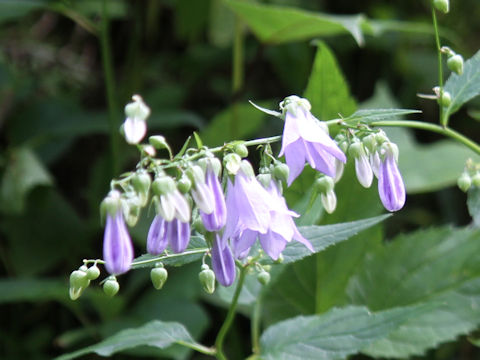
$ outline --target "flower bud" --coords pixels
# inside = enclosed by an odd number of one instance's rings
[[[282,253],[280,253],[277,259],[276,261],[275,259],[275,263],[277,264],[279,264],[283,263],[284,259],[284,257]]]
[[[187,174],[194,186],[197,186],[197,184],[204,184],[205,182],[205,173],[201,166],[197,165],[193,165],[187,169]]]
[[[288,166],[288,165],[285,164],[280,162],[277,162],[274,167],[273,172],[275,178],[281,181],[286,182],[287,182],[289,175],[290,170]]]
[[[167,176],[160,176],[155,179],[152,184],[152,189],[154,193],[158,195],[162,195],[167,194],[173,192],[176,188],[174,180],[171,177]]]
[[[328,191],[332,191],[334,187],[334,181],[331,177],[325,176],[323,176],[315,180],[314,185],[318,190],[321,193],[327,193]]]
[[[268,188],[272,180],[272,178],[271,174],[265,173],[266,174],[261,174],[257,175],[257,180],[261,183],[264,188]]]
[[[206,234],[207,231],[203,222],[201,218],[199,217],[197,217],[193,222],[193,224],[192,225],[194,230],[201,234]]]
[[[236,174],[240,168],[241,162],[242,162],[241,158],[238,154],[234,153],[230,153],[230,154],[225,155],[223,160],[224,162],[224,166],[227,170],[229,174],[233,175],[237,175]]]
[[[244,158],[248,156],[248,150],[247,146],[246,146],[242,143],[234,145],[234,149],[235,153],[239,155],[242,158]]]
[[[149,190],[151,185],[151,177],[147,172],[143,171],[135,174],[132,179],[132,184],[135,190],[139,196],[139,204],[142,208],[147,205],[148,201]]]
[[[358,141],[354,141],[350,146],[348,150],[350,156],[357,158],[364,156],[366,155],[365,150],[362,143]]]
[[[370,153],[374,153],[376,149],[377,145],[377,143],[376,138],[374,134],[369,134],[362,139],[363,145],[367,148]]]
[[[477,174],[473,175],[472,180],[472,184],[477,187],[480,187],[480,173],[475,173]]]
[[[447,65],[449,69],[459,75],[463,74],[464,61],[462,56],[458,54],[456,54],[452,56],[447,60]]]
[[[116,190],[113,190],[109,192],[109,194],[104,199],[101,204],[100,207],[101,219],[105,219],[107,214],[114,216],[118,212],[121,207],[121,203],[120,192]]]
[[[89,280],[93,280],[97,279],[100,275],[100,271],[96,264],[87,269],[86,273],[87,277]]]
[[[142,200],[138,197],[137,196],[133,196],[131,197],[126,199],[122,201],[123,206],[122,207],[124,211],[124,218],[127,224],[131,227],[135,226],[140,216],[141,204]]]
[[[202,266],[202,270],[199,274],[199,278],[201,285],[202,283],[203,288],[208,294],[212,294],[215,290],[215,275],[213,271],[211,270],[207,264],[203,264]]]
[[[185,194],[191,189],[192,183],[188,176],[184,175],[177,181],[177,187],[180,192],[184,194]]]
[[[149,139],[149,143],[155,148],[159,150],[162,149],[168,149],[169,147],[169,146],[164,136],[158,135],[154,135],[156,136],[150,136]]]
[[[323,205],[326,212],[330,214],[333,213],[336,208],[337,202],[336,194],[335,193],[333,189],[321,194],[321,199],[322,205]]]
[[[104,293],[108,296],[112,297],[116,295],[118,292],[120,288],[119,284],[114,276],[111,276],[104,282],[103,287]]]
[[[457,183],[459,187],[462,191],[467,192],[471,186],[472,184],[472,179],[469,175],[468,173],[464,172],[459,178],[457,181]]]
[[[434,0],[434,2],[433,3],[435,8],[439,11],[445,13],[445,14],[449,12],[449,0]]]
[[[441,106],[446,107],[450,106],[451,102],[451,96],[449,92],[445,91],[442,92],[441,97],[439,97],[437,101]]]
[[[263,285],[267,285],[269,282],[271,278],[270,274],[267,272],[263,270],[257,274],[257,280]]]
[[[141,96],[137,95],[133,95],[132,98],[133,102],[129,103],[125,106],[125,115],[130,118],[138,118],[142,120],[144,120],[150,115],[150,111],[149,107],[145,104]]]
[[[377,143],[377,145],[381,145],[389,140],[388,138],[383,131],[381,131],[375,134],[375,139]]]
[[[160,290],[163,286],[167,280],[168,276],[168,271],[164,268],[162,263],[159,263],[156,267],[151,270],[150,275],[151,280],[153,285],[155,289]]]
[[[241,169],[243,173],[249,177],[254,177],[255,175],[254,171],[250,162],[246,160],[242,160],[240,166]]]
[[[89,286],[90,281],[87,276],[86,272],[82,270],[76,270],[71,273],[70,278],[70,286],[74,288],[85,288]]]

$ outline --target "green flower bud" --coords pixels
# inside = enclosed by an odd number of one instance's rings
[[[152,184],[152,189],[154,193],[158,195],[162,195],[167,194],[172,192],[176,189],[175,182],[171,177],[167,176],[160,176],[155,179]]]
[[[200,217],[196,217],[196,219],[194,220],[192,225],[194,230],[201,234],[206,234],[207,231],[201,218]]]
[[[369,134],[362,139],[362,141],[364,145],[369,151],[369,152],[373,154],[376,150],[377,146],[377,143],[376,138],[374,134]]]
[[[257,280],[263,285],[267,285],[269,282],[271,278],[269,273],[265,271],[261,271],[257,276]]]
[[[472,180],[472,184],[477,187],[480,187],[480,173],[475,173],[477,174],[473,175]]]
[[[69,290],[69,295],[70,299],[74,301],[78,299],[81,295],[84,289],[85,288],[78,288],[70,287]]]
[[[114,276],[110,277],[104,282],[103,287],[104,292],[107,296],[111,297],[115,296],[118,292],[120,288],[119,284]]]
[[[194,165],[189,168],[188,168],[186,173],[193,184],[200,183],[200,184],[205,183],[205,173],[201,166],[198,165]]]
[[[240,167],[245,175],[252,177],[256,176],[255,175],[254,171],[251,164],[246,160],[242,160],[240,166]]]
[[[93,280],[97,279],[100,275],[100,271],[96,264],[87,269],[86,273],[87,277],[89,280]]]
[[[150,114],[150,110],[148,106],[144,103],[142,98],[138,95],[134,95],[132,96],[133,102],[129,103],[125,106],[125,115],[130,118],[139,118],[143,120],[145,120]]]
[[[316,179],[314,183],[314,185],[318,190],[321,193],[326,193],[333,190],[334,186],[334,180],[330,177],[326,176],[322,176],[322,177]]]
[[[224,166],[227,170],[229,174],[233,175],[237,175],[236,174],[240,168],[241,162],[242,162],[241,158],[238,154],[234,153],[230,153],[230,154],[225,155],[223,160],[224,162]]]
[[[375,139],[378,145],[382,145],[385,142],[389,140],[388,138],[383,131],[382,131],[375,134]]]
[[[113,217],[115,216],[117,212],[121,209],[121,199],[120,194],[121,193],[116,190],[112,190],[104,199],[101,204],[100,207],[101,218],[104,219],[106,216],[108,214]]]
[[[463,74],[464,61],[462,56],[458,54],[451,56],[447,61],[447,65],[449,69],[459,75]]]
[[[149,143],[155,148],[159,150],[162,149],[169,149],[169,146],[164,136],[158,135],[154,135],[156,136],[150,136],[149,139]]]
[[[280,264],[283,263],[284,259],[283,254],[280,253],[278,259],[276,260],[275,261],[276,264]]]
[[[440,98],[437,100],[440,105],[444,107],[446,107],[450,106],[451,102],[451,96],[449,92],[445,91],[444,90]]]
[[[248,148],[243,144],[236,144],[234,147],[234,149],[235,153],[239,155],[242,158],[244,158],[248,156]]]
[[[469,175],[469,174],[464,172],[459,178],[457,181],[457,183],[459,187],[462,191],[467,192],[470,187],[471,187],[472,183],[472,179]]]
[[[445,13],[445,14],[449,12],[449,0],[434,0],[434,2],[433,3],[435,8],[439,11]]]
[[[261,183],[264,188],[267,188],[270,184],[272,180],[271,174],[265,173],[266,174],[261,174],[257,175],[257,180]]]
[[[150,273],[150,277],[153,285],[155,289],[160,290],[163,286],[167,280],[168,276],[168,272],[167,271],[163,266],[163,264],[161,264],[161,265],[152,269]]]
[[[135,226],[138,221],[140,214],[141,209],[140,205],[142,201],[140,197],[134,196],[123,200],[124,217],[127,224],[131,227]]]
[[[144,194],[148,194],[151,184],[151,178],[149,174],[145,171],[140,171],[142,172],[137,172],[132,178],[132,184],[135,190],[139,193]]]
[[[366,155],[365,150],[362,143],[358,141],[356,141],[350,145],[349,150],[348,148],[349,155],[355,158],[358,158]]]
[[[284,182],[287,182],[289,176],[289,172],[290,170],[288,166],[288,165],[285,164],[277,161],[274,167],[273,172],[274,177]]]
[[[185,175],[183,175],[177,182],[177,186],[178,190],[184,194],[188,193],[188,192],[191,188],[192,184],[191,180]]]
[[[70,278],[70,286],[73,288],[83,288],[83,289],[88,287],[90,283],[90,281],[87,276],[86,272],[82,270],[76,270],[71,273]]]
[[[212,294],[215,290],[215,275],[213,271],[211,270],[207,264],[203,264],[202,266],[202,270],[199,274],[199,278],[200,282],[201,283],[203,288],[208,294]]]

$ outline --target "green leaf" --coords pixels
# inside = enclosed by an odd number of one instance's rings
[[[266,360],[270,359],[279,360],[309,359],[316,360],[338,360],[357,353],[366,346],[376,340],[383,337],[412,317],[417,315],[423,310],[419,307],[411,307],[399,308],[375,313],[371,313],[367,308],[351,306],[346,308],[334,309],[325,314],[305,317],[298,317],[281,322],[270,327],[264,332],[261,338],[261,358]]]
[[[180,344],[188,346],[202,346],[194,341],[183,325],[175,322],[164,322],[156,320],[148,323],[140,327],[131,329],[124,330],[104,340],[99,343],[74,352],[57,357],[56,360],[64,360],[73,359],[89,353],[95,353],[101,356],[109,356],[121,351],[134,348],[140,346],[149,346],[164,349],[174,344]]]
[[[469,189],[468,193],[467,204],[470,215],[473,219],[473,221],[476,227],[480,227],[480,188],[474,186]]]
[[[378,121],[382,121],[397,120],[402,116],[410,114],[421,113],[421,110],[401,109],[363,109],[357,111],[353,114],[345,118],[341,119],[345,122],[351,125],[357,124],[361,122],[365,123],[369,123]]]
[[[317,46],[318,47],[307,87],[304,93],[304,97],[308,99],[312,106],[312,111],[317,118],[324,120],[336,117],[340,114],[348,115],[355,111],[356,107],[355,101],[351,96],[348,86],[333,54],[326,44],[318,41]]]
[[[300,227],[299,230],[304,237],[310,241],[316,253],[323,251],[330,246],[346,240],[364,230],[381,222],[390,216],[390,214],[381,215],[381,216],[350,222],[340,223],[332,225],[316,226],[308,226]],[[287,244],[287,245],[282,253],[284,259],[283,263],[286,264],[297,261],[305,257],[314,254],[298,241],[293,241]],[[273,263],[273,261],[268,257],[264,263]]]
[[[355,276],[350,281],[347,291],[351,300],[355,304],[368,306],[372,311],[386,310],[391,308],[424,304],[426,311],[404,323],[402,327],[367,348],[364,352],[374,357],[403,358],[419,355],[443,342],[452,340],[477,328],[480,323],[480,244],[478,240],[480,231],[472,229],[433,228],[398,237],[367,257]]]
[[[319,36],[329,36],[347,34],[351,34],[358,44],[362,45],[364,42],[363,34],[361,28],[365,18],[361,15],[350,15],[336,16],[301,10],[293,7],[259,4],[233,0],[224,0],[224,3],[249,26],[255,35],[264,43],[276,44],[294,41],[304,40]]]
[[[31,11],[43,8],[49,3],[45,0],[0,0],[0,23],[18,18],[26,15]]]
[[[197,133],[198,132],[193,132],[194,137],[197,145],[198,150],[199,149],[203,147],[203,143],[200,137]]]
[[[266,116],[246,102],[241,104],[235,104],[216,115],[205,129],[200,134],[204,144],[211,146],[217,146],[229,141],[244,139],[253,134],[263,125]],[[263,101],[258,103],[262,107],[269,108],[272,103]]]
[[[464,71],[462,75],[458,75],[454,73],[451,74],[444,87],[444,90],[450,93],[452,100],[451,104],[446,108],[444,109],[445,113],[444,116],[448,117],[460,109],[461,106],[473,98],[480,94],[480,50],[475,55],[464,63]]]
[[[28,148],[23,147],[15,149],[10,152],[6,170],[1,183],[0,202],[0,211],[7,213],[18,213],[23,212],[25,200],[29,192],[35,187],[41,185],[52,185],[52,178],[48,172],[37,158],[35,154]]]

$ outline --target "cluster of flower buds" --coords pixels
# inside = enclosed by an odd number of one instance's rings
[[[70,284],[69,295],[72,300],[78,299],[84,290],[90,285],[90,281],[94,280],[98,278],[100,274],[100,271],[95,262],[93,266],[89,267],[82,265],[78,270],[74,270],[70,275]]]
[[[480,187],[480,164],[474,163],[472,159],[468,159],[464,170],[460,177],[458,178],[457,183],[458,186],[462,191],[467,192],[472,186],[472,185],[476,187]]]
[[[347,152],[354,159],[358,179],[364,187],[371,187],[374,174],[378,179],[380,198],[389,211],[398,211],[405,203],[405,189],[397,165],[398,149],[381,131],[376,133],[364,126],[355,136],[352,131],[337,136],[336,141],[330,137],[326,123],[318,121],[310,111],[310,104],[306,99],[290,96],[280,103],[281,112],[260,109],[283,118],[285,124],[280,155],[285,156],[286,164],[275,159],[268,144],[263,144],[260,170],[257,176],[247,159],[248,150],[243,142],[232,142],[214,151],[224,153],[221,158],[215,156],[213,150],[203,147],[186,151],[185,155],[173,157],[170,147],[163,136],[151,136],[148,145],[137,145],[143,155],[135,173],[128,173],[111,183],[112,189],[101,205],[101,213],[105,223],[103,250],[103,261],[110,276],[104,281],[104,291],[112,296],[120,290],[115,276],[126,272],[132,267],[134,252],[127,226],[134,226],[138,220],[141,209],[152,203],[156,214],[148,232],[146,249],[149,254],[156,256],[167,255],[167,246],[175,253],[182,253],[187,249],[193,229],[203,235],[208,245],[212,269],[203,261],[199,279],[206,292],[213,293],[216,280],[223,286],[230,286],[236,278],[236,261],[251,261],[250,253],[258,238],[263,253],[280,262],[285,245],[295,239],[313,252],[313,246],[299,232],[293,219],[299,215],[289,209],[282,194],[282,182],[289,186],[300,175],[306,163],[320,172],[315,184],[327,212],[334,212],[337,201],[333,186],[342,174]],[[139,96],[134,96],[134,102],[127,105],[125,110],[127,117],[123,129],[128,142],[138,144],[146,134],[145,120],[150,112]],[[76,299],[91,281],[80,269],[72,274],[71,296]],[[161,290],[169,274],[161,262],[157,262],[150,275],[154,287]],[[266,267],[261,265],[257,279],[263,284],[268,283],[270,276]],[[155,159],[155,149],[167,149],[170,159]]]

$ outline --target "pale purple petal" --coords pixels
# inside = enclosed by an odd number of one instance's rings
[[[289,187],[291,184],[300,174],[303,171],[305,163],[305,147],[302,139],[299,139],[295,142],[290,144],[285,150],[285,159],[288,166],[290,170],[289,174],[288,183],[287,181]]]
[[[200,214],[204,225],[207,230],[212,232],[221,230],[225,226],[227,217],[227,213],[225,199],[220,183],[213,169],[208,168],[206,174],[206,185],[210,188],[214,198],[214,209],[211,214],[207,214],[200,210]]]
[[[288,111],[285,116],[285,124],[283,133],[282,138],[282,145],[281,150],[279,156],[282,156],[285,152],[288,146],[295,142],[300,138],[300,134],[297,125],[297,118]]]
[[[111,215],[107,214],[103,246],[103,257],[105,261],[105,266],[108,272],[115,275],[127,272],[130,268],[134,257],[133,248],[131,241],[123,216],[122,211],[118,211],[113,219]]]
[[[378,183],[379,196],[385,208],[391,212],[400,210],[404,206],[406,198],[405,187],[403,181],[393,154],[387,154],[384,161],[380,163]]]
[[[259,234],[259,239],[262,247],[267,255],[269,255],[273,260],[277,260],[280,254],[284,249],[286,245],[287,241],[283,236],[274,232],[270,230],[265,234]]]
[[[168,239],[172,251],[176,253],[180,253],[184,251],[188,245],[190,238],[190,223],[184,223],[177,219],[173,219],[175,220],[166,223],[166,235]]]
[[[233,258],[232,253],[228,245],[223,248],[223,250],[220,244],[220,240],[218,234],[213,242],[211,257],[212,257],[212,264],[213,270],[219,283],[224,286],[229,286],[233,284],[236,275],[235,262]]]
[[[231,245],[233,252],[235,258],[240,259],[245,257],[248,253],[251,247],[254,243],[257,237],[257,232],[249,230],[245,230],[242,234],[236,237],[231,239]]]
[[[166,223],[164,219],[160,215],[156,215],[150,227],[147,238],[147,252],[153,255],[159,255],[164,251],[168,244],[168,239],[166,235]]]
[[[356,175],[358,180],[363,187],[368,188],[371,186],[373,179],[373,172],[368,158],[366,155],[362,155],[362,156],[355,158],[355,165]]]

